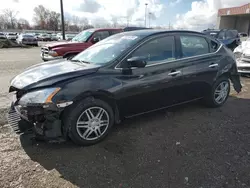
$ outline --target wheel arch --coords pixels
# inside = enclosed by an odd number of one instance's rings
[[[79,95],[73,99],[74,103],[78,103],[79,101],[86,100],[91,100],[98,99],[103,101],[110,105],[114,113],[115,121],[115,123],[120,123],[120,115],[117,103],[112,94],[106,91],[88,91]],[[63,117],[63,115],[68,108],[64,109],[60,116],[60,119],[64,118]],[[71,107],[70,105],[69,108]]]

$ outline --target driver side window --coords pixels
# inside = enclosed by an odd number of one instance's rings
[[[174,36],[167,36],[165,37],[160,37],[149,41],[144,44],[137,49],[132,53],[130,57],[145,57],[148,65],[156,64],[164,61],[165,62],[175,60],[175,43]]]

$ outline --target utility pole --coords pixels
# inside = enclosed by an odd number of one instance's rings
[[[62,35],[64,41],[65,39],[65,30],[64,17],[63,2],[63,0],[60,0],[61,12],[61,23]]]
[[[149,26],[148,27],[150,28],[150,21],[152,13],[150,11],[148,17],[149,17],[148,19],[149,25],[148,23]]]
[[[148,3],[145,3],[145,26],[146,28],[146,24],[147,14],[147,7]]]

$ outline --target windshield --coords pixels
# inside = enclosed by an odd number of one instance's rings
[[[83,62],[86,62],[92,64],[96,64],[103,65],[108,63],[116,58],[123,53],[123,52],[136,43],[143,37],[139,36],[135,36],[127,34],[121,33],[122,34],[117,34],[107,38],[99,42],[87,49],[82,52],[73,58],[72,60]]]
[[[86,42],[87,40],[91,35],[94,31],[95,30],[87,30],[89,31],[85,30],[87,31],[83,31],[76,35],[72,40],[73,41],[82,42]]]

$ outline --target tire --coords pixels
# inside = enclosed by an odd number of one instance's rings
[[[214,108],[222,106],[227,100],[229,96],[230,90],[230,83],[228,77],[223,77],[225,76],[221,77],[217,80],[216,81],[213,85],[209,93],[205,98],[205,102],[206,106]],[[224,90],[224,95],[223,97],[219,97],[219,94],[216,94],[220,88],[218,88],[222,85],[220,84],[224,85],[223,84],[228,86],[226,90]],[[219,100],[215,100],[219,98],[222,98],[218,101]]]
[[[68,130],[68,135],[72,141],[76,144],[81,145],[92,145],[97,143],[104,139],[107,135],[114,123],[114,113],[110,105],[103,101],[98,99],[92,98],[88,98],[79,102],[71,107],[65,111],[67,115],[68,116],[63,118],[63,125],[66,130]],[[88,116],[87,113],[90,115],[88,110],[90,110],[96,118],[97,114],[100,112],[100,108],[104,110],[100,119],[103,119],[101,120],[97,120],[92,122],[86,117]],[[86,122],[79,125],[77,125],[77,122]],[[77,126],[86,126],[80,128]],[[92,123],[86,123],[87,121]],[[105,124],[106,126],[103,125]],[[92,138],[95,137],[94,139]]]

